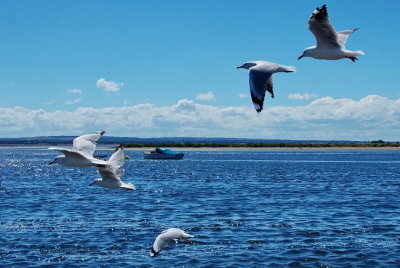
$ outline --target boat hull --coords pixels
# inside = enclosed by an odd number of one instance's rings
[[[184,154],[183,153],[169,154],[164,154],[154,153],[144,152],[144,159],[162,160],[179,160],[183,158],[184,156]]]

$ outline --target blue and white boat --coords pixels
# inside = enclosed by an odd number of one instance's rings
[[[144,159],[160,159],[158,160],[166,159],[171,160],[169,159],[176,160],[183,159],[184,153],[178,152],[168,149],[162,149],[158,147],[154,150],[150,151],[145,151],[144,154]]]

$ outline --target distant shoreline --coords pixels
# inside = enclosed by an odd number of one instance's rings
[[[210,147],[206,146],[202,147],[185,147],[163,146],[159,146],[162,148],[167,148],[176,151],[241,151],[400,151],[400,147],[390,146],[375,147],[367,146],[359,146],[355,147],[349,146],[344,146],[308,147],[254,147],[252,146],[246,147],[247,146],[235,147],[222,146],[218,147]],[[9,148],[30,148],[45,149],[51,147],[48,145],[36,145],[14,144],[7,145],[5,144],[0,145],[0,149]],[[129,150],[136,151],[145,151],[154,150],[155,146],[153,147],[124,147],[124,150],[129,151]],[[114,150],[115,147],[108,145],[99,145],[95,150]],[[71,146],[60,145],[60,147],[70,148]]]
[[[226,152],[233,151],[400,151],[400,147],[317,147],[307,147],[303,148],[299,147],[167,147],[170,149],[176,151],[228,151]],[[129,147],[123,149],[126,150],[143,151],[154,150],[154,147]],[[113,149],[115,148],[98,148],[98,150],[104,150]]]

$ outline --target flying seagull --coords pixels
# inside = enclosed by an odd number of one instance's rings
[[[93,157],[93,153],[95,150],[98,139],[105,134],[105,130],[97,133],[80,136],[73,140],[73,145],[72,149],[69,149],[57,147],[49,147],[48,150],[56,150],[62,153],[62,155],[57,156],[49,165],[57,163],[65,166],[72,167],[87,167],[91,166],[104,167],[107,165],[107,161],[97,159]]]
[[[93,185],[97,185],[104,188],[108,188],[113,189],[122,188],[128,190],[136,190],[135,186],[130,183],[124,183],[120,177],[124,175],[124,171],[121,167],[123,164],[125,159],[124,154],[122,147],[118,147],[107,162],[107,167],[97,167],[97,170],[101,177],[93,181],[89,186]]]
[[[310,57],[322,60],[335,60],[347,58],[354,62],[357,60],[356,56],[364,55],[364,52],[360,50],[352,51],[346,49],[345,44],[349,36],[359,29],[346,30],[337,32],[334,28],[329,19],[326,5],[324,5],[320,8],[316,8],[308,21],[309,29],[314,35],[316,39],[317,45],[306,48],[303,53],[298,59],[305,57]]]
[[[270,62],[264,61],[251,61],[246,63],[236,68],[243,68],[249,70],[249,80],[251,97],[255,108],[258,113],[262,111],[265,94],[267,90],[270,94],[273,99],[274,98],[272,78],[272,74],[279,72],[295,72],[296,68],[293,66],[285,66]]]
[[[182,230],[178,228],[171,228],[161,232],[157,237],[155,241],[151,250],[150,255],[151,257],[155,257],[166,245],[172,241],[175,241],[177,244],[179,239],[187,238],[191,238],[195,237],[191,235],[186,233]]]

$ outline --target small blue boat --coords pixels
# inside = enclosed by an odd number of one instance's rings
[[[150,151],[145,151],[144,154],[144,159],[159,159],[178,160],[183,158],[184,154],[180,152],[176,152],[172,150],[168,149],[162,149],[158,147],[154,150]]]

